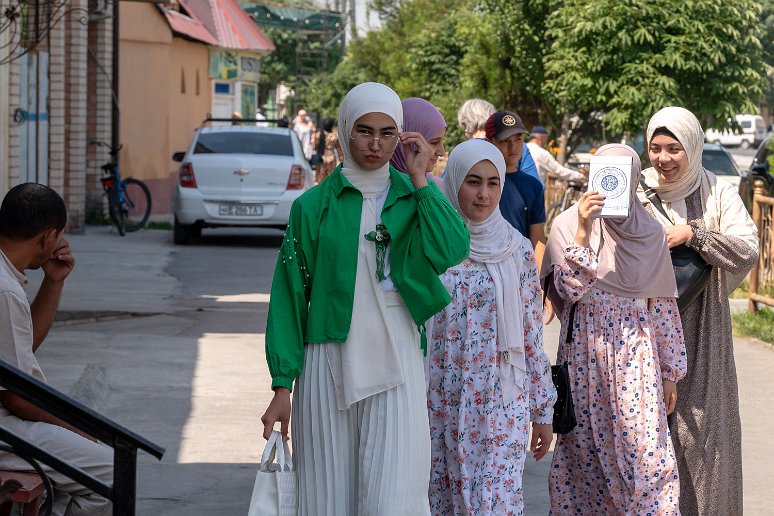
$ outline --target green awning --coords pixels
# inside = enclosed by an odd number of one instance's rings
[[[241,6],[253,19],[259,27],[269,27],[318,32],[335,32],[343,30],[346,24],[345,15],[337,11],[327,10],[310,10],[268,6],[245,2],[240,2]]]

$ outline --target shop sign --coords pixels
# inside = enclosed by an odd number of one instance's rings
[[[258,54],[243,52],[218,49],[212,49],[210,53],[210,78],[224,80],[237,80],[249,82],[258,82],[260,74],[260,58]]]

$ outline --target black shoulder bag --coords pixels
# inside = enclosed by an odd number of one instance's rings
[[[555,403],[552,424],[554,432],[560,434],[566,434],[573,430],[577,424],[572,397],[570,382],[568,362],[565,360],[559,364],[551,366],[552,380],[557,392],[557,399]],[[566,345],[572,342],[576,303],[572,303],[570,310],[567,330]],[[545,306],[545,300],[553,274],[549,274],[545,280],[544,286],[543,301]]]
[[[684,244],[681,244],[670,249],[671,258],[678,290],[678,297],[677,302],[679,312],[684,312],[706,288],[712,273],[712,265],[706,262],[697,251]],[[651,204],[669,220],[669,217],[665,210],[657,193],[646,184],[643,176],[639,182]]]

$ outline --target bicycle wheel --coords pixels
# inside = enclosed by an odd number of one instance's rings
[[[547,211],[545,227],[545,235],[549,235],[551,226],[556,217],[562,212],[562,201],[557,201],[550,205]]]
[[[126,222],[126,232],[132,232],[144,227],[149,217],[151,210],[151,198],[149,190],[145,184],[138,179],[128,178],[122,181],[122,185],[124,197],[124,207]]]
[[[109,186],[107,193],[109,208],[109,215],[117,229],[120,236],[125,236],[125,219],[124,212],[121,207],[118,192],[114,186]]]

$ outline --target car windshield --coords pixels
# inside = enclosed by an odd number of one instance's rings
[[[739,174],[732,159],[725,152],[717,150],[709,150],[705,149],[703,152],[702,163],[703,167],[720,176],[738,176]]]
[[[212,153],[235,154],[262,154],[286,156],[293,156],[293,148],[291,139],[289,134],[275,134],[263,132],[233,131],[225,131],[221,132],[201,133],[194,148],[194,154]]]

